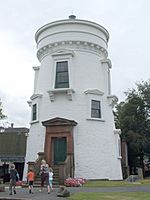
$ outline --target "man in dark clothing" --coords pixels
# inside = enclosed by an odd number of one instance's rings
[[[16,192],[15,188],[18,174],[17,169],[16,171],[15,166],[13,163],[10,167],[10,180],[9,189],[10,193],[9,193],[11,196],[13,191],[14,193],[15,195],[16,193]]]

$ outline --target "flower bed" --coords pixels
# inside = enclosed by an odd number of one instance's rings
[[[65,181],[65,186],[70,187],[77,187],[81,186],[86,183],[86,180],[82,178],[67,178]]]
[[[17,181],[16,184],[16,186],[22,186],[23,182],[21,181]]]

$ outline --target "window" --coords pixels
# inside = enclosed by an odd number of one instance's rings
[[[32,121],[38,120],[37,119],[37,104],[33,104],[32,109]]]
[[[86,96],[87,112],[87,120],[98,121],[104,122],[105,121],[105,117],[104,113],[105,115],[103,108],[104,110],[103,104],[104,106],[104,102],[103,98],[104,92],[103,92],[98,89],[89,89],[83,92],[85,93],[87,97]]]
[[[100,101],[92,100],[91,103],[91,117],[94,118],[101,118],[101,112]]]
[[[68,61],[62,61],[60,62],[56,62],[56,75],[55,84],[55,88],[69,88],[69,81],[68,66]]]
[[[119,137],[118,141],[118,145],[119,157],[121,156],[121,142]]]

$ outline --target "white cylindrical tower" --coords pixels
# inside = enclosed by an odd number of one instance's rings
[[[107,47],[109,38],[109,34],[105,28],[96,23],[90,21],[77,19],[73,16],[70,16],[69,19],[56,21],[45,25],[36,32],[35,38],[37,45],[37,56],[41,64],[37,67],[34,67],[35,72],[34,93],[31,97],[30,105],[32,109],[30,133],[28,140],[26,162],[36,160],[38,152],[44,152],[48,163],[51,165],[59,165],[59,162],[65,161],[68,155],[71,155],[74,161],[73,166],[74,171],[72,176],[81,177],[88,179],[104,179],[117,180],[122,178],[119,131],[115,130],[112,108],[117,99],[115,95],[111,95],[110,76],[111,61],[107,58],[108,56]]]

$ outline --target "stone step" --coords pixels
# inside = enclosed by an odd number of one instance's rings
[[[54,172],[53,181],[53,185],[54,187],[58,187],[59,185],[59,167],[55,166],[53,166],[53,174]],[[34,184],[36,187],[40,187],[41,183],[41,176],[39,175],[37,175],[35,179]]]

